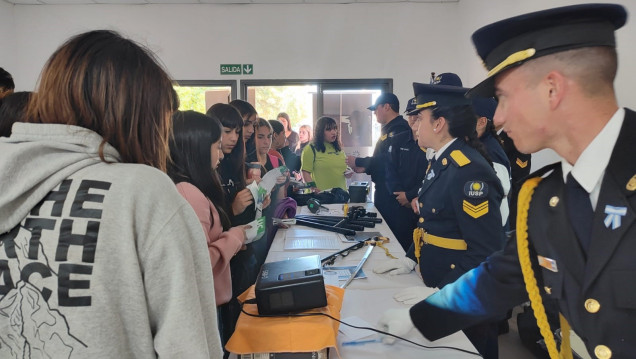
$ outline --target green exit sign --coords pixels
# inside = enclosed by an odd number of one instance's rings
[[[242,65],[240,64],[221,64],[220,67],[220,74],[223,75],[241,75],[242,73]]]
[[[253,64],[220,64],[220,74],[223,75],[253,75]]]

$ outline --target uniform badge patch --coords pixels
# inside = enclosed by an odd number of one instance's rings
[[[528,163],[528,161],[523,161],[519,158],[516,159],[516,163],[520,168],[524,168],[527,167]]]
[[[489,208],[488,204],[488,200],[485,201],[476,205],[471,204],[471,203],[466,200],[463,200],[463,210],[470,216],[474,218],[478,218],[488,213]]]
[[[553,272],[558,272],[557,264],[555,260],[545,257],[538,255],[538,261],[540,266],[545,268]]]
[[[386,140],[387,136],[387,134],[385,134],[381,136],[380,139],[382,141]]]
[[[488,185],[482,181],[469,181],[465,183],[464,189],[464,193],[466,197],[471,198],[483,198],[487,196],[488,192]]]

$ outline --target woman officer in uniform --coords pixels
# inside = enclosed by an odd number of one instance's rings
[[[418,198],[413,201],[413,210],[420,215],[413,237],[414,241],[405,258],[387,261],[374,268],[375,273],[403,274],[411,272],[418,263],[425,286],[441,288],[455,280],[504,246],[504,236],[499,208],[503,195],[502,186],[476,134],[476,116],[469,101],[463,95],[467,89],[459,87],[413,83],[417,100],[418,118],[418,146],[435,149],[435,153],[418,194]],[[484,358],[498,358],[496,324],[487,323],[466,329],[465,333]],[[426,297],[430,291],[420,287],[407,289],[395,295],[396,300],[413,304]]]

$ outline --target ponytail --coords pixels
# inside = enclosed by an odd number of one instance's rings
[[[493,162],[486,149],[484,145],[479,139],[475,131],[473,134],[465,137],[465,142],[471,147],[472,147],[480,153],[486,160],[490,165],[492,168],[493,166]]]
[[[503,149],[504,147],[502,138],[500,137],[495,128],[493,121],[489,119],[487,119],[487,123],[485,128],[484,135],[488,133],[494,138],[495,138],[497,142],[502,148]]]

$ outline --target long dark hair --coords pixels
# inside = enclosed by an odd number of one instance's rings
[[[248,102],[247,102],[243,100],[237,99],[232,101],[228,104],[230,105],[237,109],[242,117],[243,117],[247,116],[248,118],[253,115],[257,114],[257,112],[253,106]]]
[[[239,185],[237,186],[240,191],[246,186],[245,179],[245,149],[242,132],[244,123],[240,114],[236,108],[227,104],[217,103],[208,109],[207,115],[219,119],[223,127],[237,130],[238,138],[236,145],[230,154],[225,154],[222,161],[229,171],[234,174],[238,174]]]
[[[503,141],[497,132],[497,131],[492,120],[491,119],[487,119],[486,124],[485,130],[483,135],[482,133],[482,137],[488,135],[486,134],[490,134],[497,142],[503,148],[504,148]]]
[[[96,132],[103,138],[99,151],[101,158],[104,162],[103,148],[108,143],[119,152],[123,162],[146,164],[165,171],[169,155],[168,146],[171,125],[170,118],[178,103],[171,80],[150,50],[112,31],[98,30],[74,36],[56,50],[47,62],[41,74],[38,89],[29,103],[25,121],[36,123],[55,123],[80,126]]]
[[[435,120],[441,117],[444,117],[448,126],[449,134],[454,137],[464,141],[480,153],[492,167],[492,161],[487,153],[485,148],[477,136],[476,127],[477,117],[471,105],[462,105],[464,106],[444,107],[439,107],[432,110],[432,120]]]
[[[287,125],[284,127],[286,131],[292,131],[291,125],[290,118],[288,114],[284,112],[282,112],[278,114],[277,119],[280,118],[284,118],[286,121]]]
[[[169,143],[171,159],[168,165],[167,173],[175,184],[181,182],[187,182],[198,188],[215,206],[219,214],[223,230],[229,229],[231,225],[229,218],[224,208],[225,195],[217,172],[212,168],[211,159],[211,146],[221,138],[222,130],[221,123],[217,118],[193,111],[177,111],[173,116],[173,135]]]
[[[314,131],[313,144],[317,150],[321,152],[325,152],[326,148],[324,144],[324,134],[325,130],[330,130],[338,127],[337,123],[334,118],[323,116],[318,119],[316,126]],[[336,139],[332,144],[337,152],[341,151],[340,135],[338,132]]]

